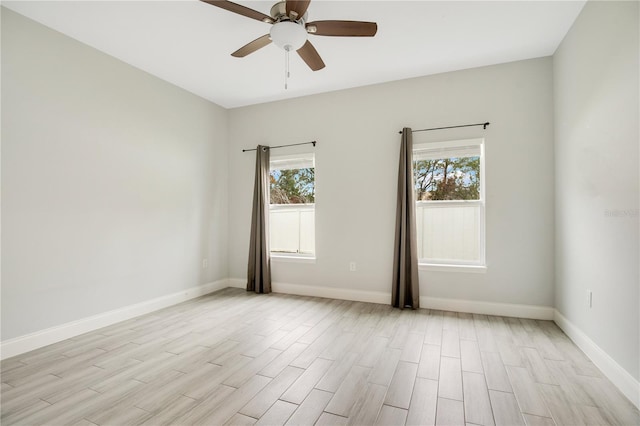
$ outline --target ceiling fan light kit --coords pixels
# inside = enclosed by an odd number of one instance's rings
[[[270,31],[270,37],[272,42],[277,46],[287,51],[296,50],[300,49],[305,43],[307,40],[307,32],[303,26],[297,23],[289,21],[282,21],[274,24]]]
[[[328,20],[324,21],[307,22],[308,18],[307,10],[311,0],[289,0],[277,2],[271,9],[269,16],[253,9],[225,0],[200,0],[206,3],[246,17],[272,25],[270,33],[252,41],[231,54],[235,57],[244,57],[273,42],[277,46],[287,52],[287,65],[289,52],[295,50],[312,71],[317,71],[325,67],[324,62],[314,47],[308,39],[308,34],[322,36],[359,37],[373,37],[377,31],[377,24],[373,22]],[[286,74],[288,78],[288,68]]]

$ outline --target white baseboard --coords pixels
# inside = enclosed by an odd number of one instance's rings
[[[170,306],[228,287],[228,281],[223,279],[150,300],[131,305],[46,329],[0,342],[0,359],[5,359],[91,331],[142,315]]]
[[[246,288],[247,279],[231,278],[229,279],[228,280],[228,285],[229,287],[246,289],[244,288]]]
[[[450,299],[421,296],[420,303],[422,308],[470,313],[550,320],[554,319],[554,309],[550,307],[487,302],[457,299]],[[358,290],[329,287],[312,286],[297,284],[272,282],[272,289],[274,293],[281,293],[329,298],[384,304],[391,304],[391,293]],[[246,280],[234,278],[229,280],[229,287],[246,288]]]
[[[392,301],[390,293],[368,291],[347,289],[332,287],[324,287],[296,284],[276,282],[272,282],[272,292],[278,293],[336,299],[384,304],[388,304]],[[229,287],[246,288],[246,279],[240,279],[234,278],[229,280]]]
[[[422,308],[450,311],[479,314],[515,317],[531,319],[552,320],[554,317],[554,308],[544,306],[515,304],[491,302],[457,299],[438,298],[425,296],[420,296],[420,303]]]
[[[557,310],[554,311],[554,321],[565,333],[593,362],[605,375],[634,405],[640,409],[640,382],[637,380],[622,367],[601,348],[586,334],[579,328],[572,323]]]

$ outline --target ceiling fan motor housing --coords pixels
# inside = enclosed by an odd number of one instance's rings
[[[302,20],[307,21],[308,13],[309,12],[305,12],[303,16],[297,16],[296,12],[291,11],[291,16],[288,16],[286,10],[286,1],[280,1],[272,6],[270,10],[270,14],[274,21],[278,22],[282,20],[291,20],[298,21]]]

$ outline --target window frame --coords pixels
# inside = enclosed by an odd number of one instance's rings
[[[269,241],[270,245],[269,249],[270,257],[275,260],[285,262],[310,263],[315,263],[316,255],[316,250],[315,237],[316,233],[315,208],[315,203],[281,204],[272,204],[270,199],[269,208],[269,215],[273,211],[292,209],[301,207],[314,212],[314,221],[313,226],[314,240],[313,253],[287,252],[271,251],[271,237]],[[315,200],[316,176],[315,152],[303,152],[296,154],[274,155],[270,156],[269,172],[276,170],[290,170],[294,167],[281,168],[283,167],[274,167],[274,162],[282,162],[299,160],[304,161],[310,161],[314,170],[314,198]],[[271,233],[271,222],[268,229]],[[300,229],[297,236],[300,240]],[[298,248],[300,244],[298,241]]]
[[[485,192],[486,188],[485,173],[485,138],[466,139],[443,141],[414,143],[412,149],[412,180],[415,186],[414,157],[417,151],[445,149],[452,149],[473,146],[478,146],[480,151],[480,184],[478,200],[437,200],[431,201],[425,200],[421,201],[415,200],[416,214],[419,205],[428,205],[432,208],[475,205],[479,207],[478,229],[478,260],[470,261],[450,259],[440,259],[418,258],[419,268],[420,270],[471,272],[485,272],[487,267],[486,260],[486,201]]]

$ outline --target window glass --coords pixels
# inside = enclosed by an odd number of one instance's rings
[[[270,249],[272,254],[277,254],[309,257],[315,255],[315,160],[313,154],[303,154],[292,156],[272,157],[270,164]]]
[[[414,145],[413,165],[416,206],[416,218],[419,263],[461,265],[484,265],[484,214],[483,149],[482,140],[472,140]]]

